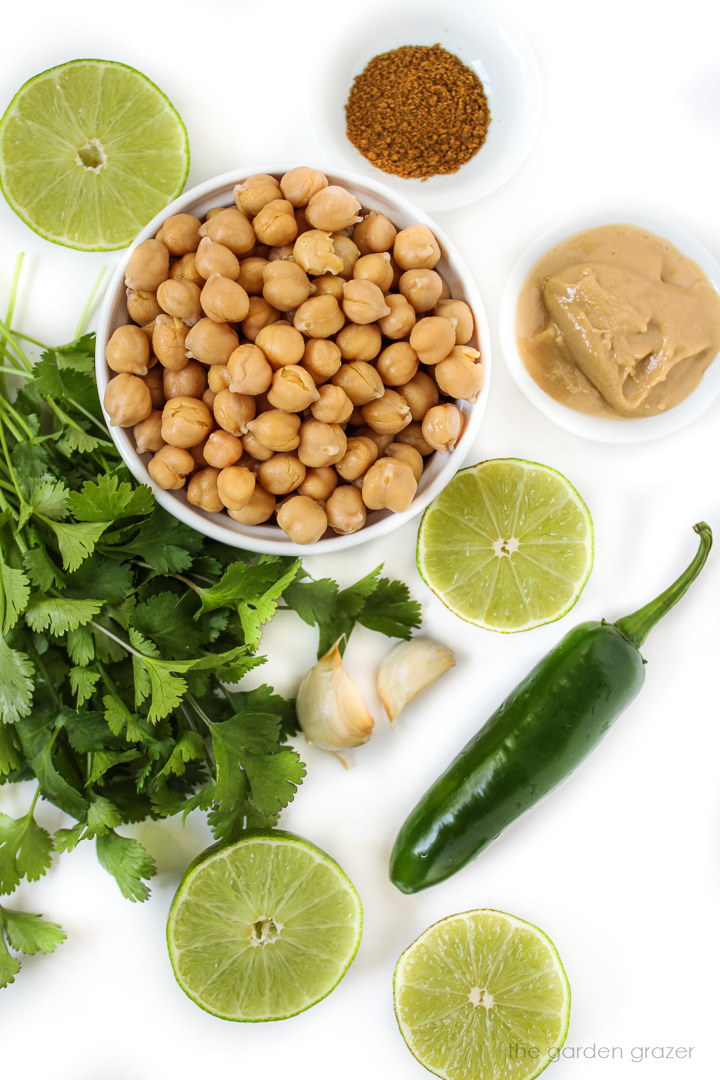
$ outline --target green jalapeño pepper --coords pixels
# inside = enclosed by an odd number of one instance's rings
[[[705,522],[694,527],[701,540],[696,556],[683,574],[660,596],[636,612],[613,623],[588,621],[571,630],[516,688],[421,799],[400,830],[391,855],[390,878],[402,892],[412,893],[444,880],[463,867],[511,823],[569,775],[592,750],[639,691],[644,681],[645,663],[639,650],[650,630],[681,597],[703,568],[712,543],[712,532]]]

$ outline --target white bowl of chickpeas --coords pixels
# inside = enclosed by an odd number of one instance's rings
[[[182,522],[220,541],[257,552],[294,554],[304,549],[335,551],[384,535],[422,511],[461,465],[476,437],[484,411],[490,371],[490,343],[486,315],[474,281],[452,243],[422,210],[377,182],[344,170],[321,171],[309,166],[270,166],[226,174],[199,185],[175,200],[139,234],[110,283],[98,326],[96,365],[98,387],[109,429],[124,461],[137,480],[150,485],[159,503]]]

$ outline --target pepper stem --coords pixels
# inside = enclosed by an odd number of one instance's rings
[[[712,545],[712,531],[704,521],[693,526],[694,531],[700,536],[700,543],[697,553],[685,571],[663,592],[653,600],[635,612],[622,618],[614,623],[615,628],[632,644],[639,649],[654,626],[677,602],[684,594],[700,572],[705,563]]]

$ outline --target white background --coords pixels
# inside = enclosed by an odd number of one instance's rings
[[[88,846],[59,859],[44,881],[21,889],[11,903],[56,919],[68,930],[68,941],[50,958],[26,959],[15,985],[0,994],[3,1075],[31,1080],[149,1080],[221,1076],[358,1080],[373,1075],[408,1080],[424,1075],[397,1033],[392,1007],[391,975],[397,955],[434,919],[472,907],[498,907],[538,923],[556,941],[572,983],[573,1008],[568,1047],[617,1046],[624,1058],[555,1062],[547,1074],[559,1077],[690,1077],[707,1080],[716,1075],[720,815],[718,683],[720,551],[715,551],[698,585],[648,640],[646,688],[592,757],[567,784],[504,834],[474,865],[448,882],[415,897],[401,896],[386,880],[387,857],[396,831],[415,799],[518,680],[573,624],[587,618],[621,616],[653,596],[680,571],[696,549],[692,523],[706,518],[720,534],[718,405],[686,431],[656,443],[623,447],[590,443],[553,427],[514,388],[498,350],[485,425],[470,460],[518,455],[565,471],[587,500],[596,524],[596,566],[579,604],[562,622],[519,636],[500,637],[457,621],[425,590],[414,569],[415,526],[331,560],[307,559],[308,568],[348,582],[383,561],[387,572],[405,579],[422,602],[425,630],[456,649],[458,664],[390,730],[373,695],[372,670],[386,642],[358,631],[345,655],[348,666],[377,712],[377,736],[344,772],[333,757],[307,751],[308,779],[282,822],[332,853],[354,879],[365,904],[365,932],[358,958],[333,996],[300,1017],[274,1025],[230,1025],[202,1013],[176,988],[166,955],[163,924],[183,867],[209,840],[203,824],[150,824],[137,830],[160,864],[151,901],[141,906],[124,901]],[[720,19],[709,1],[608,0],[592,5],[571,0],[510,0],[503,5],[522,24],[537,55],[545,88],[541,135],[525,164],[503,188],[476,205],[436,215],[469,262],[485,300],[494,336],[501,288],[516,257],[539,232],[566,216],[624,199],[689,229],[720,258]],[[56,63],[82,56],[116,59],[139,67],[165,90],[187,122],[192,152],[191,184],[250,162],[319,159],[304,101],[331,50],[372,18],[382,23],[382,4],[173,0],[108,6],[89,0],[14,4],[13,23],[0,38],[0,110],[26,78]],[[16,325],[52,344],[69,339],[99,267],[116,259],[71,252],[39,240],[1,203],[0,291],[6,293],[16,252],[29,253]],[[289,693],[314,655],[314,635],[289,616],[265,637],[273,661],[260,674]],[[694,1046],[691,1060],[635,1063],[632,1047]],[[29,792],[0,790],[0,808],[10,813],[25,806]],[[46,807],[42,819],[56,827],[63,817]]]

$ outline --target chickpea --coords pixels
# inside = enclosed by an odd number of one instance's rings
[[[266,491],[257,483],[249,500],[244,507],[238,510],[228,509],[228,515],[238,523],[246,525],[257,525],[266,521],[275,513],[276,501],[274,495]]]
[[[195,324],[202,316],[202,311],[200,303],[200,288],[188,279],[180,280],[169,278],[164,282],[157,289],[157,300],[163,310],[168,314],[181,320],[191,326]]]
[[[472,402],[476,400],[484,384],[484,369],[479,351],[466,346],[455,346],[447,357],[435,366],[434,373],[438,386],[443,393],[451,397]]]
[[[262,294],[265,300],[279,311],[286,312],[295,309],[307,299],[313,291],[313,287],[303,267],[295,262],[285,261],[273,261],[264,264],[263,275]]]
[[[308,167],[301,166],[290,170],[281,178],[280,185],[283,195],[295,207],[306,207],[312,196],[322,189],[328,186],[329,181],[323,173]]]
[[[213,241],[224,246],[237,256],[247,255],[255,247],[255,235],[252,225],[246,216],[234,207],[228,207],[221,210],[201,226],[199,231],[201,237],[207,236]]]
[[[396,435],[392,434],[381,434],[375,431],[367,425],[358,426],[354,433],[356,437],[366,438],[373,442],[379,454],[383,455],[388,446],[394,441],[399,441],[402,432]]]
[[[365,474],[362,485],[362,498],[368,509],[377,510],[386,508],[396,512],[403,512],[409,508],[417,490],[417,482],[410,466],[397,458],[384,457],[376,461]]]
[[[267,259],[255,256],[251,256],[240,261],[239,266],[238,282],[250,296],[260,296],[263,291],[263,272],[265,267],[269,264]]]
[[[162,310],[157,301],[155,293],[126,289],[126,303],[129,316],[135,323],[145,324],[153,320]]]
[[[162,313],[156,318],[152,336],[152,348],[162,366],[169,370],[177,371],[185,367],[188,361],[186,342],[189,331],[188,326],[179,319]]]
[[[233,392],[227,388],[217,393],[213,406],[213,414],[218,425],[225,430],[236,436],[241,436],[246,432],[248,423],[255,417],[256,411],[255,399],[248,395]]]
[[[320,398],[309,407],[313,418],[327,424],[343,424],[348,421],[353,411],[353,404],[341,387],[330,384],[325,384],[319,388]]]
[[[295,313],[293,323],[295,327],[308,337],[327,338],[338,332],[344,324],[345,318],[336,299],[330,295],[321,295],[307,300],[299,306]]]
[[[441,256],[440,247],[432,231],[426,225],[412,225],[398,232],[394,242],[393,251],[394,260],[402,270],[422,268],[434,269]]]
[[[422,436],[430,446],[437,451],[442,452],[454,450],[463,428],[463,418],[459,409],[454,404],[440,404],[430,409],[426,414],[422,423]]]
[[[151,395],[151,401],[153,409],[162,409],[165,403],[167,396],[164,391],[163,381],[164,371],[161,366],[157,366],[150,369],[146,375],[141,378],[149,390]]]
[[[282,198],[282,191],[279,183],[275,178],[267,174],[256,174],[249,177],[244,181],[235,186],[233,193],[236,205],[239,210],[249,217],[254,217],[262,208],[268,202]]]
[[[254,420],[248,424],[248,431],[265,447],[275,452],[288,452],[296,449],[300,443],[300,433],[301,419],[297,414],[274,409],[262,413]]]
[[[134,375],[147,375],[150,352],[150,347],[147,336],[140,327],[128,324],[116,328],[107,342],[106,351],[106,361],[111,370],[117,373],[125,372]]]
[[[243,443],[238,437],[223,429],[217,429],[210,433],[203,447],[203,456],[206,463],[216,469],[222,469],[234,464],[239,461],[243,453]]]
[[[187,213],[178,213],[167,218],[156,235],[157,239],[163,242],[172,256],[182,256],[196,251],[200,238],[200,220],[194,215]]]
[[[401,340],[409,336],[415,324],[416,318],[415,311],[405,297],[399,294],[387,294],[384,299],[386,304],[390,309],[390,313],[379,320],[379,326],[383,335],[393,340]]]
[[[384,294],[389,292],[393,283],[394,273],[390,255],[388,252],[366,254],[358,258],[353,267],[353,279],[372,281]]]
[[[313,279],[314,296],[327,295],[332,295],[339,302],[342,300],[344,283],[345,279],[336,274],[327,273]]]
[[[349,398],[353,405],[362,406],[375,399],[382,397],[385,390],[380,373],[371,365],[362,361],[352,361],[341,366],[331,380],[333,384],[342,388]]]
[[[261,349],[254,344],[242,344],[230,355],[227,365],[228,381],[226,385],[233,392],[252,395],[263,393],[271,386],[273,370],[265,355]]]
[[[183,396],[171,399],[165,403],[162,418],[162,433],[164,441],[172,446],[186,449],[196,445],[207,437],[213,426],[211,413],[205,404],[197,398]]]
[[[405,399],[410,407],[413,421],[421,421],[429,409],[438,403],[439,399],[438,388],[434,381],[426,372],[419,371],[406,383],[398,387],[398,391]]]
[[[363,406],[362,411],[363,418],[369,427],[380,434],[396,434],[409,424],[412,420],[411,412],[407,403],[401,395],[392,389],[388,389],[381,398],[375,400]]]
[[[239,274],[239,261],[236,255],[227,247],[215,242],[206,236],[201,239],[194,257],[197,270],[203,279],[207,280],[211,275],[216,273],[235,281]]]
[[[200,303],[204,314],[215,322],[240,322],[247,316],[249,309],[249,298],[247,292],[238,282],[225,278],[218,274],[212,274],[205,283],[200,294]]]
[[[334,338],[344,360],[360,360],[368,362],[374,359],[380,351],[382,343],[382,336],[378,326],[373,323],[364,325],[358,325],[354,323],[347,323]]]
[[[311,338],[306,343],[301,364],[310,374],[318,386],[333,376],[341,366],[342,360],[340,349],[336,343],[327,339]]]
[[[319,399],[320,395],[312,377],[305,369],[297,365],[285,365],[274,372],[272,384],[267,394],[268,400],[273,408],[281,409],[290,412],[301,412]]]
[[[317,192],[310,198],[306,210],[307,219],[313,227],[331,232],[336,232],[348,228],[361,220],[358,213],[362,208],[355,196],[344,188],[338,185],[328,185]]]
[[[389,252],[393,245],[398,231],[385,215],[371,210],[355,227],[352,234],[354,241],[362,254],[385,252]]]
[[[433,453],[434,447],[424,438],[420,421],[414,421],[395,436],[393,441],[412,446],[424,457]]]
[[[161,411],[155,408],[145,420],[141,421],[134,426],[133,431],[137,453],[142,454],[150,451],[157,452],[164,444],[161,432]]]
[[[337,487],[325,503],[325,510],[328,524],[335,533],[342,535],[354,533],[365,525],[367,513],[361,492],[355,487],[351,485],[342,485]]]
[[[295,544],[309,544],[317,542],[327,529],[327,519],[324,509],[312,499],[307,496],[297,495],[284,502],[277,512],[277,522],[280,527]]]
[[[434,365],[448,356],[455,344],[455,331],[452,323],[446,318],[435,316],[428,316],[419,320],[411,331],[409,339],[410,344],[415,350],[421,363],[428,365]]]
[[[284,321],[278,321],[261,329],[255,339],[256,345],[263,351],[270,366],[275,370],[288,364],[299,364],[304,354],[305,340],[300,332],[288,323]]]
[[[441,277],[433,270],[425,268],[417,268],[415,269],[407,270],[400,276],[398,284],[399,292],[404,295],[417,313],[422,313],[432,310],[438,302],[442,293],[443,283]]]
[[[258,242],[272,246],[278,246],[292,243],[297,236],[298,228],[292,204],[287,200],[281,198],[269,201],[263,206],[253,218],[252,227]]]
[[[190,358],[195,358],[208,365],[219,364],[226,364],[231,354],[239,345],[239,339],[237,334],[228,324],[216,322],[209,318],[201,318],[190,330],[185,341],[186,353]]]
[[[246,454],[252,459],[256,461],[263,461],[268,460],[274,455],[274,451],[264,446],[249,429],[242,437],[243,448]]]
[[[345,481],[354,481],[363,475],[378,457],[379,449],[373,439],[362,435],[348,437],[346,451],[342,458],[336,465],[336,471]]]
[[[468,343],[472,337],[474,330],[474,321],[473,314],[468,304],[461,300],[447,299],[441,299],[435,307],[434,314],[448,319],[455,325],[455,336],[457,345],[463,345]]]
[[[196,360],[189,360],[183,369],[175,371],[168,369],[164,369],[161,374],[163,397],[163,405],[165,400],[177,397],[201,397],[208,385],[208,378],[205,370]]]
[[[304,480],[297,488],[298,494],[309,496],[322,504],[332,493],[338,485],[338,476],[334,468],[330,466],[322,466],[320,467],[307,469]]]
[[[215,467],[207,467],[196,471],[191,477],[188,484],[186,495],[188,503],[196,506],[209,513],[220,513],[224,508],[224,504],[220,498],[218,491],[218,482],[219,470]]]
[[[377,369],[386,386],[402,386],[414,377],[418,369],[418,358],[416,352],[407,341],[397,341],[385,348],[377,359]]]
[[[275,495],[281,495],[286,494],[298,487],[304,480],[306,473],[306,467],[295,454],[288,453],[276,453],[269,459],[261,463],[258,472],[258,479],[263,488]]]
[[[127,373],[120,373],[109,381],[104,397],[103,405],[112,426],[132,427],[149,416],[152,410],[152,403],[150,390],[141,378]]]
[[[228,360],[228,365],[212,365],[207,370],[207,380],[210,391],[216,394],[225,389],[235,389],[230,387],[230,369]],[[239,350],[235,350],[231,357],[237,352]]]
[[[332,233],[333,248],[336,254],[342,261],[342,269],[338,272],[339,276],[347,280],[352,278],[354,267],[360,256],[359,250],[351,238],[341,233]]]
[[[269,262],[280,261],[292,261],[293,244],[285,244],[285,245],[269,247],[267,251],[267,259]]]
[[[190,280],[201,288],[205,279],[198,271],[194,253],[189,253],[172,262],[168,277],[174,280]]]
[[[424,467],[423,457],[416,448],[408,444],[393,442],[385,449],[385,455],[403,461],[410,466],[417,482],[420,480]]]
[[[195,468],[195,462],[187,450],[170,445],[163,445],[155,454],[148,464],[148,471],[153,481],[160,487],[166,490],[178,490],[184,486],[186,478]]]
[[[220,470],[217,476],[217,493],[224,506],[229,509],[240,510],[249,502],[255,487],[255,476],[248,468],[238,465],[232,465]]]
[[[241,324],[241,328],[244,335],[250,342],[254,342],[259,330],[281,318],[280,312],[272,306],[261,296],[250,296],[248,314]]]
[[[138,291],[154,293],[162,282],[168,277],[170,256],[168,249],[162,241],[157,239],[149,239],[139,244],[131,254],[126,267],[125,284],[127,288]]]
[[[390,314],[390,309],[386,303],[382,291],[370,280],[354,279],[347,282],[343,289],[343,296],[342,307],[347,318],[356,324],[363,325],[374,322]]]
[[[333,465],[341,460],[347,450],[347,438],[342,428],[337,424],[328,424],[314,419],[310,419],[303,422],[300,428],[300,439],[297,454],[301,462],[308,467],[317,467]]]
[[[338,274],[344,269],[344,261],[336,251],[331,233],[317,229],[311,229],[300,234],[296,240],[293,249],[293,256],[295,263],[307,273],[315,275]]]
[[[210,412],[214,414],[214,403],[218,393],[208,388],[203,393],[200,400],[206,405]]]

